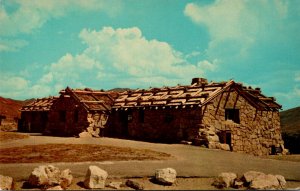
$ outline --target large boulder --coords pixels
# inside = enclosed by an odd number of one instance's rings
[[[47,186],[52,186],[57,185],[59,184],[60,174],[60,170],[52,165],[48,165],[48,166],[43,165],[34,169],[31,173],[28,181],[30,185],[34,187]]]
[[[157,169],[155,172],[155,180],[159,183],[168,185],[172,185],[176,180],[176,178],[177,174],[175,169],[171,168],[166,168],[162,169]]]
[[[38,167],[33,170],[29,177],[28,182],[31,186],[36,187],[46,186],[46,187],[59,185],[64,188],[68,187],[71,183],[73,178],[71,174],[71,171],[68,169],[61,171],[56,167],[52,165],[43,165]]]
[[[247,184],[251,183],[253,179],[260,175],[264,175],[264,173],[256,171],[246,171],[248,172],[244,173],[242,178]]]
[[[89,166],[89,168],[88,168],[84,182],[84,186],[89,189],[105,188],[105,182],[108,176],[108,173],[104,170],[96,166]]]
[[[222,174],[221,172],[215,180],[213,184],[215,186],[219,188],[224,188],[233,187],[234,185],[235,179],[236,181],[237,175],[235,173],[229,172],[223,172]]]
[[[280,184],[276,176],[275,175],[267,174],[269,175],[262,174],[256,177],[251,181],[250,188],[255,189],[267,189],[278,188]]]
[[[0,190],[12,190],[13,188],[13,179],[12,177],[0,175]]]

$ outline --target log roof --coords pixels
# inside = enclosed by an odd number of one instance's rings
[[[84,108],[89,111],[99,111],[110,112],[112,109],[117,110],[121,109],[138,108],[170,108],[201,107],[211,102],[215,98],[223,92],[228,91],[232,91],[234,90],[251,104],[259,110],[276,110],[281,109],[281,105],[279,105],[273,97],[268,97],[262,94],[260,88],[253,89],[250,87],[243,86],[241,83],[237,83],[232,80],[225,82],[213,82],[207,83],[207,81],[201,83],[197,82],[190,85],[179,85],[172,87],[167,87],[144,89],[128,90],[121,92],[97,90],[93,90],[88,88],[82,89],[72,89],[68,87],[60,92],[61,96],[68,97],[72,97],[84,106]],[[22,107],[21,111],[48,111],[58,98],[59,97],[50,97],[46,98],[38,99],[27,105]]]
[[[21,111],[49,111],[51,107],[58,98],[59,97],[55,97],[51,96],[51,97],[40,98],[36,99],[32,102],[27,105],[23,106],[20,110]]]
[[[190,85],[178,85],[173,87],[151,88],[146,90],[144,89],[140,89],[129,91],[125,91],[119,94],[119,97],[116,99],[112,108],[116,110],[120,109],[139,108],[152,108],[152,107],[156,108],[163,107],[175,108],[182,107],[182,108],[189,107],[199,107],[203,106],[208,103],[220,94],[225,91],[230,91],[234,89],[242,96],[252,105],[259,110],[276,110],[281,108],[280,104],[276,103],[275,99],[271,97],[267,97],[260,92],[260,89],[252,89],[252,88],[243,86],[241,83],[237,83],[232,80],[226,82],[194,83]]]
[[[80,103],[81,103],[84,108],[89,111],[105,111],[109,112],[114,102],[114,100],[117,95],[117,93],[108,91],[98,90],[93,90],[89,88],[81,89],[72,89],[68,87],[64,90],[60,91],[61,96],[70,96],[72,97]]]

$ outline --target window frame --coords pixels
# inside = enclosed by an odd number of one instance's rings
[[[225,120],[231,120],[235,123],[240,124],[240,109],[232,108],[226,108],[225,111]]]

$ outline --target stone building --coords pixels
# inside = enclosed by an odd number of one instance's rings
[[[117,94],[112,92],[106,92],[102,91],[94,90],[87,88],[83,90],[79,89],[72,89],[68,87],[64,90],[60,91],[60,95],[56,102],[52,106],[50,111],[48,115],[48,119],[47,127],[44,134],[49,134],[61,136],[78,136],[79,133],[86,131],[92,136],[98,137],[100,134],[100,129],[105,127],[107,120],[111,110],[111,107]]]
[[[98,137],[99,135],[156,142],[178,142],[183,141],[205,146],[209,148],[214,148],[258,155],[265,155],[285,152],[281,135],[279,111],[281,107],[274,98],[263,95],[259,88],[246,87],[232,80],[225,82],[209,82],[203,78],[193,78],[191,85],[178,85],[174,87],[164,87],[147,89],[127,90],[122,92],[104,91],[87,89],[72,89],[68,87],[60,92],[60,96],[56,98],[38,99],[33,103],[22,108],[22,124],[20,130],[62,136],[72,136],[85,135]]]
[[[20,111],[21,111],[21,118],[18,123],[18,131],[23,132],[28,132],[41,133],[45,130],[48,120],[48,114],[50,109],[53,104],[57,99],[57,97],[49,97],[45,98],[37,99],[31,103],[27,105],[22,107]]]
[[[259,88],[253,89],[232,81],[218,83],[212,82],[208,83],[206,79],[200,78],[194,78],[191,85],[170,87],[154,88],[143,90],[126,91],[120,94],[113,104],[107,134],[108,136],[121,137],[151,141],[172,142],[177,142],[182,140],[191,141],[199,145],[204,145],[210,148],[217,148],[258,155],[265,155],[280,152],[284,149],[280,126],[279,109],[282,107],[271,97],[267,97],[262,94]]]

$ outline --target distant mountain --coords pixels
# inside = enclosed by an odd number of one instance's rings
[[[284,141],[285,145],[285,147],[289,149],[290,153],[295,154],[300,154],[300,107],[296,107],[285,111],[280,112],[281,123],[282,131],[282,137]]]
[[[7,119],[12,119],[12,120],[16,117],[20,117],[20,113],[19,108],[20,110],[23,105],[26,105],[34,101],[34,99],[30,99],[22,101],[20,100],[14,100],[9,98],[5,98],[0,96],[0,115],[4,115]]]
[[[121,92],[132,90],[133,89],[127,88],[114,88],[107,91]]]
[[[285,133],[299,133],[300,135],[300,107],[295,107],[297,108],[294,108],[280,112],[280,116],[281,122],[282,131]]]

